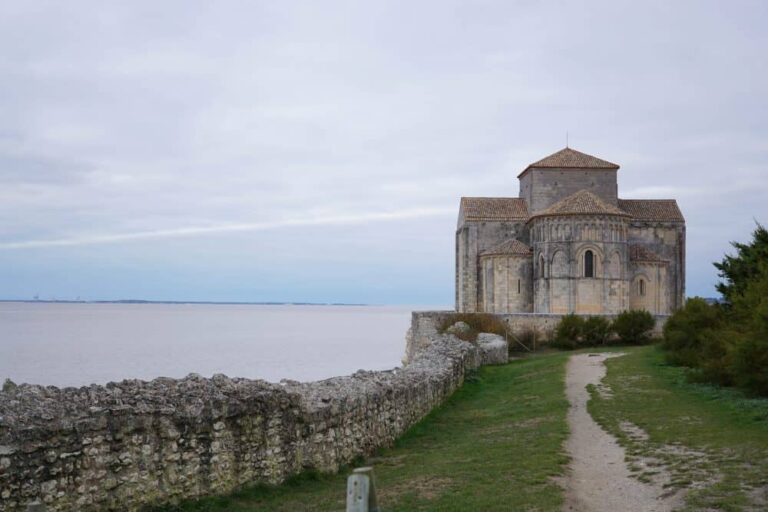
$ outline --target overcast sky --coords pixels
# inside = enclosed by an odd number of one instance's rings
[[[757,220],[768,224],[768,3],[764,1],[554,2],[522,1],[180,2],[32,1],[2,2],[0,17],[0,298],[40,298],[315,301],[452,305],[453,298],[454,232],[460,196],[517,196],[517,175],[526,165],[564,147],[567,130],[571,147],[620,164],[619,183],[622,198],[677,198],[688,223],[688,293],[713,297],[716,274],[711,262],[721,259],[731,240],[747,240]]]

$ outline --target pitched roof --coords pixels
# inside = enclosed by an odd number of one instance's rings
[[[619,165],[613,163],[566,147],[563,149],[525,167],[527,168],[518,176],[521,176],[531,168],[553,168],[576,169],[619,169]]]
[[[618,199],[618,206],[632,216],[634,220],[651,221],[685,222],[685,220],[675,200],[671,199]]]
[[[515,255],[530,256],[532,249],[524,243],[516,239],[511,239],[494,246],[491,248],[486,250],[481,253],[482,256],[491,255]]]
[[[480,221],[487,220],[491,221],[518,220],[527,220],[529,216],[527,204],[523,198],[497,198],[475,197],[462,197],[460,205],[460,217],[467,221]]]
[[[642,245],[638,244],[630,244],[629,250],[630,261],[656,262],[666,262],[666,260],[662,259],[659,255],[650,250],[646,247]]]
[[[591,192],[585,190],[581,190],[559,201],[548,208],[536,214],[535,216],[553,216],[594,214],[603,215],[609,215],[629,217],[628,213],[612,205],[607,203]]]

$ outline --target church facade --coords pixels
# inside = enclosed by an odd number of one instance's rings
[[[683,305],[685,294],[685,219],[674,199],[620,199],[618,193],[618,165],[568,148],[566,148],[524,168],[519,177],[519,197],[461,197],[456,237],[456,310],[462,312],[568,314],[614,314],[631,309],[643,309],[657,315],[667,315]]]

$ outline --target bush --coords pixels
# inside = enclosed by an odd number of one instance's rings
[[[768,334],[761,336],[748,336],[740,343],[735,346],[730,368],[736,384],[756,394],[768,396]]]
[[[655,325],[655,319],[648,311],[642,310],[629,310],[619,314],[612,324],[612,327],[621,342],[626,344],[637,345],[648,343],[651,337],[650,335]]]
[[[555,330],[552,346],[567,350],[572,350],[581,347],[586,347],[601,346],[607,344],[612,333],[611,323],[606,318],[599,316],[587,317],[587,318],[574,314],[570,314],[562,317]]]
[[[733,317],[732,321],[740,330],[743,335],[734,338],[730,370],[734,381],[738,385],[754,393],[768,396],[768,263],[762,263],[757,277],[747,285],[743,295],[735,299],[733,303]]]
[[[438,332],[442,334],[453,325],[458,322],[465,322],[470,328],[467,332],[454,334],[464,341],[475,342],[479,333],[491,333],[506,337],[506,326],[504,322],[495,315],[483,313],[454,313],[448,315],[442,319],[437,327]]]
[[[696,297],[686,301],[684,307],[675,312],[667,321],[663,330],[662,348],[666,351],[666,360],[672,364],[698,368],[702,362],[704,344],[711,345],[714,332],[722,327],[724,319],[723,312],[719,306],[709,304],[703,299]]]
[[[716,286],[723,296],[723,304],[711,306],[701,299],[690,299],[683,308],[671,316],[664,327],[664,339],[662,344],[668,361],[691,368],[689,375],[692,379],[726,385],[736,385],[756,394],[768,396],[768,231],[759,223],[750,244],[733,243],[738,253],[715,264],[724,280]]]
[[[18,386],[9,378],[6,378],[1,389],[2,391],[3,392],[10,393],[16,390]]]
[[[696,371],[690,374],[690,379],[722,385],[732,385],[734,381],[732,367],[732,356],[734,341],[739,337],[739,333],[726,329],[705,332],[701,337],[702,341],[700,360]]]
[[[583,335],[584,323],[584,319],[580,316],[572,313],[562,317],[560,321],[555,329],[554,338],[551,345],[557,348],[572,350],[577,348]]]
[[[584,321],[582,331],[583,335],[582,344],[585,346],[602,346],[607,344],[613,331],[611,324],[606,318],[599,316],[591,316]]]
[[[731,295],[732,302],[725,308],[708,304],[702,299],[695,298],[687,301],[684,307],[671,316],[664,328],[664,339],[662,346],[666,351],[666,357],[669,362],[691,368],[689,375],[692,380],[725,385],[736,385],[756,394],[768,395],[768,265],[758,265],[758,274],[738,292]]]

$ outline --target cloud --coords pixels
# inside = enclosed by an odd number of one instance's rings
[[[38,155],[31,156],[4,154],[0,150],[0,181],[4,186],[16,184],[62,185],[85,182],[87,173],[92,170],[90,166],[69,160],[61,161]]]
[[[281,251],[309,261],[316,257],[283,233],[314,223],[376,222],[377,228],[358,244],[362,268],[380,245],[413,252],[425,241],[413,232],[407,241],[400,236],[422,212],[435,212],[428,236],[440,236],[440,252],[429,246],[438,268],[453,266],[454,218],[460,196],[516,196],[516,176],[526,165],[563,147],[566,129],[573,147],[620,164],[620,197],[677,197],[696,240],[689,241],[690,290],[708,289],[716,274],[705,265],[731,241],[748,237],[752,218],[765,219],[768,210],[762,198],[766,191],[768,76],[764,56],[768,43],[768,3],[733,3],[724,18],[720,2],[692,0],[666,2],[596,1],[588,6],[566,3],[428,1],[406,5],[401,2],[227,2],[192,6],[180,0],[95,3],[73,0],[65,3],[7,2],[0,4],[0,183],[0,238],[7,270],[0,280],[19,289],[45,288],[52,273],[65,271],[55,262],[65,246],[99,246],[110,262],[141,246],[140,241],[184,237],[186,253],[160,243],[151,254],[172,274],[216,233],[265,230]],[[11,269],[29,264],[25,247],[52,258],[22,280]],[[100,278],[84,278],[77,285],[102,290],[112,275],[106,271]],[[224,257],[211,261],[209,272],[214,277],[231,272]],[[337,268],[318,268],[331,282],[345,279]],[[421,285],[402,286],[403,301]],[[413,263],[400,257],[390,265],[405,268]],[[131,270],[139,280],[148,270],[138,267]],[[437,279],[427,267],[424,280]],[[325,251],[343,251],[330,243]]]
[[[373,212],[323,217],[287,219],[277,221],[225,224],[210,226],[202,226],[116,234],[77,236],[68,238],[44,240],[35,240],[0,243],[0,250],[52,248],[58,247],[92,245],[153,239],[212,235],[226,233],[273,230],[282,228],[333,225],[351,225],[392,221],[399,221],[418,218],[455,214],[454,210],[428,209],[421,209],[387,212]]]

